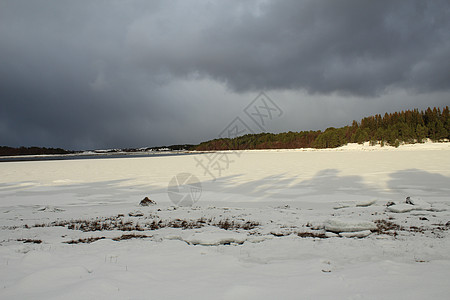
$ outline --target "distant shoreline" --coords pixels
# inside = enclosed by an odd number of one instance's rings
[[[0,157],[0,162],[15,162],[38,161],[70,160],[100,159],[128,158],[147,157],[157,157],[172,156],[187,155],[194,154],[186,151],[168,151],[166,152],[125,152],[103,153],[87,153],[65,154],[56,154],[34,155],[1,156]]]
[[[42,155],[5,156],[0,157],[0,162],[15,162],[38,161],[71,160],[98,159],[130,158],[159,157],[187,155],[194,155],[210,153],[227,153],[240,152],[244,153],[259,152],[334,152],[365,151],[369,152],[376,151],[423,151],[446,150],[450,150],[450,142],[436,142],[428,141],[423,143],[407,144],[403,144],[398,147],[384,145],[383,148],[380,144],[374,145],[370,145],[370,141],[363,144],[352,143],[336,148],[326,148],[322,149],[310,148],[284,149],[259,149],[237,150],[221,150],[199,151],[171,151],[157,152],[153,151],[149,152],[123,152],[101,153],[88,152],[84,153],[68,154]]]

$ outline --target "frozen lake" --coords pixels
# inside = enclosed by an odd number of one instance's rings
[[[331,150],[285,150],[228,152],[171,156],[16,162],[0,162],[0,277],[2,284],[0,298],[71,299],[105,297],[115,299],[158,299],[163,298],[228,299],[321,298],[328,299],[425,298],[446,299],[450,291],[448,280],[450,273],[450,222],[450,148],[448,143],[435,144],[404,145],[397,149],[353,145]],[[191,174],[198,179],[202,191],[193,207],[175,207],[167,191],[169,183],[179,173]],[[154,206],[143,207],[138,204],[146,196],[157,202]],[[411,197],[413,204],[404,204],[406,197]],[[188,188],[179,193],[190,193]],[[387,207],[388,201],[396,204]]]
[[[38,161],[61,160],[72,160],[95,159],[101,159],[124,158],[156,157],[170,156],[181,155],[188,155],[192,153],[178,152],[124,152],[116,153],[112,153],[84,153],[76,154],[54,155],[36,155],[14,156],[0,156],[0,162],[7,162],[30,161]]]

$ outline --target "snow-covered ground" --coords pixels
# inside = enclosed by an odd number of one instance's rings
[[[160,157],[18,162],[0,162],[0,299],[9,299],[188,299],[448,299],[450,292],[450,143],[404,145],[398,148],[351,145],[332,150],[288,150],[225,152],[226,157],[219,156],[223,169],[219,175],[213,163],[206,169],[199,167],[213,159],[211,154]],[[166,189],[172,178],[181,173],[190,173],[199,178],[202,188],[201,198],[193,207],[175,207],[170,200]],[[139,206],[139,202],[146,196],[158,203],[152,206]]]

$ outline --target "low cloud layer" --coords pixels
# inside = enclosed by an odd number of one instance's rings
[[[450,4],[446,1],[227,1],[220,2],[196,1],[83,1],[33,1],[8,0],[0,2],[0,144],[16,146],[26,145],[55,146],[73,149],[111,147],[130,147],[179,143],[194,143],[212,137],[262,90],[279,98],[286,113],[284,121],[274,124],[273,131],[312,129],[329,125],[330,120],[338,125],[368,113],[430,106],[448,104],[450,83]],[[305,107],[317,113],[298,121],[290,112],[300,114]],[[343,109],[344,115],[324,114],[324,106]]]

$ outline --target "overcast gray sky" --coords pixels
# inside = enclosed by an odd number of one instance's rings
[[[298,0],[262,1],[166,1],[112,0],[108,1],[82,0],[0,0],[0,145],[61,147],[75,150],[82,149],[151,146],[199,142],[214,138],[238,115],[246,123],[244,109],[262,90],[283,110],[282,115],[267,122],[266,129],[271,132],[314,130],[346,125],[364,116],[407,109],[450,105],[450,2],[437,0],[373,1]]]

